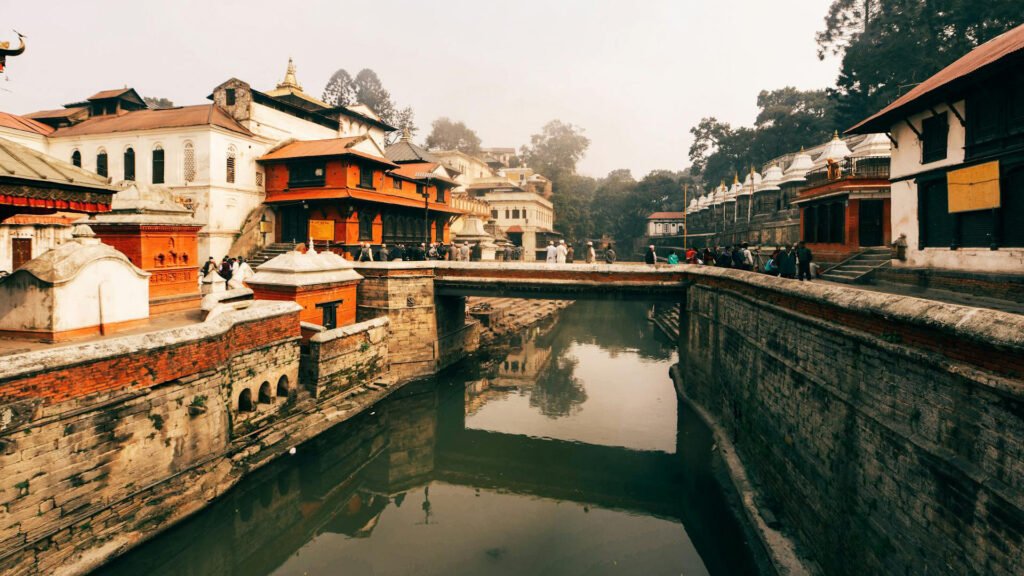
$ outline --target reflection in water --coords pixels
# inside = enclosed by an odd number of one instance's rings
[[[135,550],[99,572],[113,575],[330,574],[756,574],[748,549],[712,475],[710,433],[676,403],[666,372],[674,351],[654,335],[641,306],[612,303],[578,303],[564,311],[560,321],[535,328],[509,343],[509,351],[487,367],[467,362],[433,380],[411,384],[366,413],[299,447],[297,455],[279,460],[250,477],[202,513]]]

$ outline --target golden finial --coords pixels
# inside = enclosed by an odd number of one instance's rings
[[[298,91],[302,91],[302,87],[297,83],[295,68],[292,58],[289,57],[285,76],[282,82],[277,85],[277,89],[285,89],[292,88]]]
[[[833,140],[837,140],[839,139],[838,135],[838,131],[834,129]]]
[[[734,172],[734,181],[733,183],[734,185],[738,183],[739,182],[738,177],[738,172]]]

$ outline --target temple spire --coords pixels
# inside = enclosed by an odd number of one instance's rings
[[[277,89],[293,89],[298,91],[302,91],[302,87],[297,82],[294,63],[291,57],[289,57],[286,73],[282,82],[277,85]]]

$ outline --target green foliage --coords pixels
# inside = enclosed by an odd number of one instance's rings
[[[373,70],[368,68],[360,71],[354,78],[344,69],[337,70],[331,77],[325,86],[322,97],[323,101],[332,106],[352,106],[356,104],[366,105],[378,115],[381,120],[399,129],[386,137],[386,144],[392,143],[399,138],[403,130],[407,130],[414,135],[418,130],[414,122],[414,113],[411,107],[399,108],[378,76]]]
[[[826,140],[836,127],[834,105],[824,90],[801,91],[793,87],[785,87],[777,90],[759,92],[757,99],[759,111],[754,127],[735,128],[712,117],[703,118],[698,125],[689,130],[694,137],[689,153],[693,174],[701,176],[705,188],[714,186],[722,181],[731,182],[734,174],[744,174],[753,166],[758,166],[776,157]]]
[[[206,406],[207,398],[205,395],[197,395],[193,397],[190,406],[195,406],[193,407],[201,408]]]
[[[353,79],[349,73],[343,69],[338,69],[331,77],[325,86],[321,99],[326,103],[335,106],[349,106],[356,103],[356,91]]]
[[[549,178],[554,184],[567,180],[569,176],[574,175],[578,163],[583,157],[590,143],[582,128],[557,120],[552,120],[543,127],[541,133],[532,135],[530,144],[522,147],[521,156],[526,165]]]
[[[164,420],[162,416],[158,414],[151,414],[148,416],[151,422],[154,427],[158,431],[162,429],[164,424]]]
[[[825,29],[816,35],[819,58],[829,54],[842,56],[842,64],[836,87],[829,93],[836,103],[838,126],[848,127],[867,117],[980,44],[1024,22],[1021,0],[859,0],[834,0],[825,19]]]
[[[453,150],[458,150],[467,154],[477,154],[480,150],[481,140],[476,133],[460,121],[457,122],[443,116],[432,123],[432,129],[425,142],[427,147],[432,149]]]

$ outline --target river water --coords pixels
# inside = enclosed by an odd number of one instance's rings
[[[646,321],[647,305],[621,302],[577,302],[552,320],[530,328],[481,359],[460,363],[432,380],[410,384],[367,412],[298,447],[297,453],[260,470],[202,512],[98,571],[110,575],[448,575],[757,574],[750,549],[711,472],[711,434],[677,399],[667,370],[677,359],[673,346]]]

